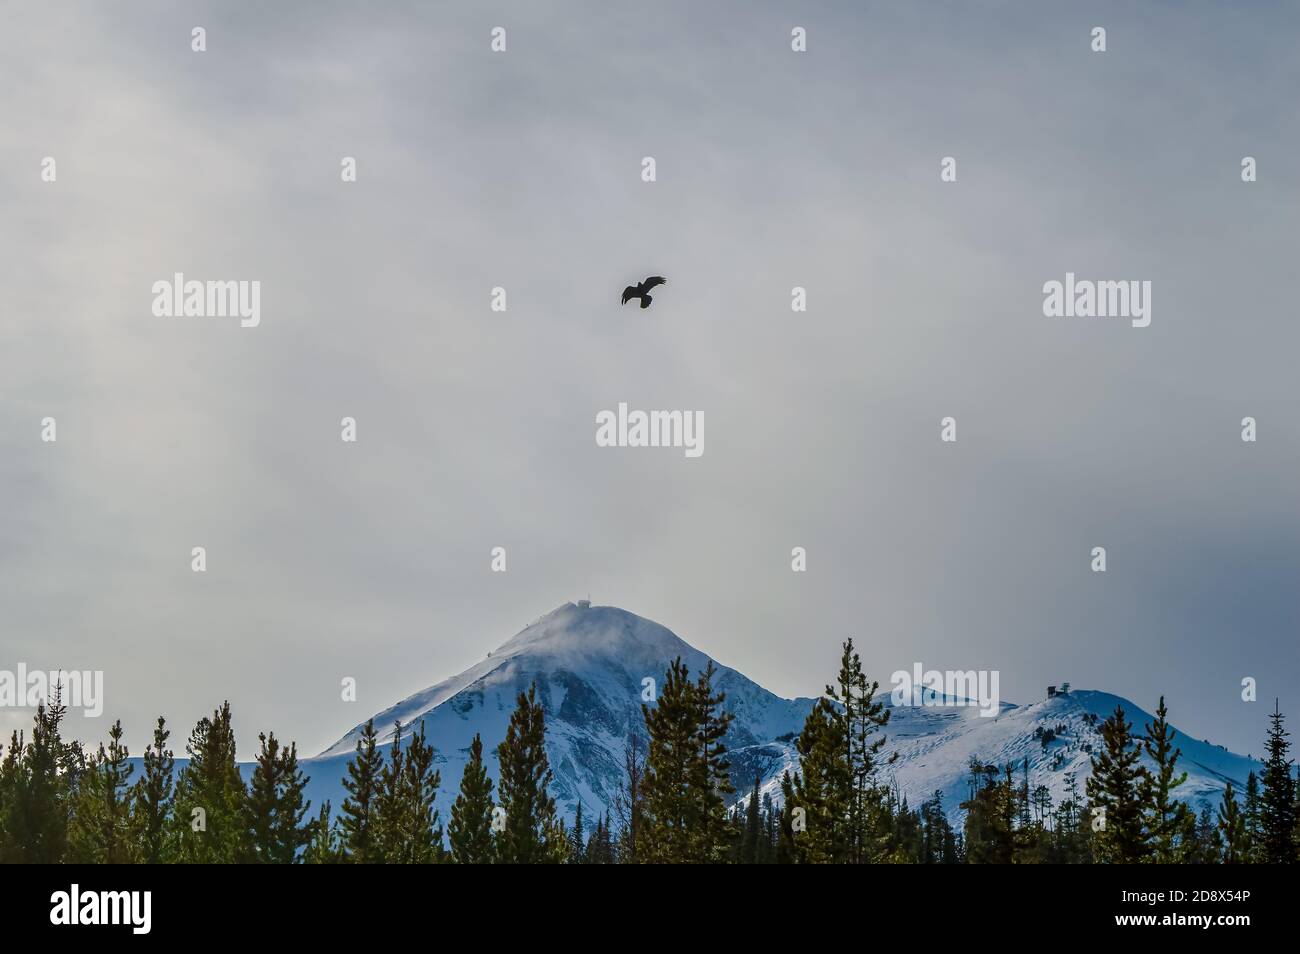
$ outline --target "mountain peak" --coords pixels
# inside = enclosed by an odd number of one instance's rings
[[[593,605],[585,601],[565,603],[534,621],[491,653],[490,658],[509,658],[522,654],[544,657],[552,663],[561,662],[577,665],[589,664],[616,654],[624,666],[641,660],[658,662],[665,654],[681,655],[693,669],[705,659],[704,655],[662,625],[618,607]],[[661,671],[646,674],[659,675]]]
[[[611,806],[622,782],[624,745],[633,734],[644,736],[643,702],[654,697],[672,660],[681,658],[693,676],[715,662],[714,688],[726,694],[723,708],[735,716],[725,740],[734,784],[743,790],[759,777],[762,790],[779,800],[781,774],[798,766],[794,742],[815,700],[781,698],[729,667],[717,663],[664,626],[616,606],[594,606],[583,600],[563,603],[532,622],[469,669],[409,697],[373,717],[381,746],[392,742],[395,721],[412,731],[425,730],[446,786],[456,787],[475,734],[482,738],[488,773],[496,778],[496,744],[503,739],[519,694],[534,686],[545,713],[547,751],[554,774],[553,792],[564,814],[570,817],[580,803],[595,815]],[[967,787],[966,768],[972,756],[989,765],[1023,765],[1060,800],[1071,772],[1081,784],[1090,772],[1091,757],[1101,743],[1099,724],[1122,704],[1137,736],[1153,716],[1131,702],[1099,690],[1077,689],[1021,706],[1001,702],[996,717],[986,717],[966,700],[930,695],[924,705],[893,705],[884,734],[897,761],[882,771],[882,780],[917,804],[939,791],[950,819],[957,820]],[[1190,777],[1178,794],[1190,802],[1216,801],[1227,779],[1239,786],[1259,763],[1179,732],[1177,742]],[[340,780],[362,729],[360,725],[311,762],[311,798],[341,800]]]
[[[630,698],[634,703],[634,714],[639,715],[643,681],[648,677],[660,682],[669,663],[680,656],[692,673],[704,669],[711,659],[660,624],[615,606],[594,606],[584,600],[564,603],[532,622],[468,670],[414,694],[373,717],[381,744],[390,742],[396,721],[408,726],[425,719],[446,703],[484,697],[486,692],[499,693],[512,705],[516,695],[536,682],[541,690],[558,682],[581,682],[610,709],[621,708]],[[332,756],[351,752],[362,727],[358,725],[321,755]],[[543,704],[551,708],[552,699],[543,691]],[[562,706],[564,695],[557,695],[554,708]],[[719,672],[731,672],[720,666]]]

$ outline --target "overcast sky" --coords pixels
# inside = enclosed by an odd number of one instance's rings
[[[1295,285],[1300,153],[1300,17],[1291,3],[583,3],[4,3],[0,17],[0,665],[105,670],[105,717],[71,717],[71,732],[97,741],[118,716],[137,755],[158,713],[169,717],[178,751],[195,719],[229,698],[244,757],[265,728],[315,754],[369,714],[473,664],[539,614],[584,595],[656,620],[781,695],[814,694],[834,672],[840,640],[853,634],[882,683],[896,668],[999,669],[1004,699],[1031,702],[1060,680],[1115,692],[1151,709],[1162,692],[1183,730],[1258,756],[1273,696],[1300,726],[1300,377]],[[594,414],[617,405],[702,411],[706,453],[596,447]],[[178,271],[190,278],[261,281],[261,323],[153,317],[151,284]],[[1080,278],[1152,281],[1152,324],[1043,317],[1043,283]],[[653,273],[668,277],[648,312],[618,306],[622,287]],[[7,709],[0,730],[29,724],[30,711]],[[490,572],[491,547],[507,547],[508,573]],[[956,417],[958,442],[940,443],[939,419]],[[790,572],[791,547],[807,547],[808,572]],[[358,703],[339,701],[342,677],[358,679]],[[1108,548],[1108,572],[1090,572],[1092,547]],[[340,182],[341,157],[357,158],[358,182]],[[957,182],[940,183],[941,157],[957,158]],[[1257,157],[1258,182],[1241,182],[1241,157]],[[207,547],[208,572],[190,572],[193,546]],[[357,418],[357,443],[340,441],[341,417]],[[493,286],[507,288],[508,312],[488,309]],[[658,182],[641,182],[641,157],[656,157]],[[1245,415],[1259,420],[1256,444],[1239,439]],[[793,286],[807,288],[808,312],[790,311]],[[807,53],[791,52],[792,27],[807,28]],[[57,418],[57,443],[39,440],[43,417]],[[1246,676],[1259,680],[1259,703],[1240,700]],[[190,51],[192,27],[207,28],[207,52]],[[507,29],[507,52],[489,50],[492,27]],[[1107,28],[1107,53],[1089,49],[1096,25]],[[56,158],[57,181],[40,181],[44,156]]]

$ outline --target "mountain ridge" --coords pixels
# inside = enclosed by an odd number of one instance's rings
[[[468,669],[403,699],[373,717],[381,746],[391,744],[397,720],[410,732],[423,727],[442,775],[438,803],[446,817],[475,733],[482,737],[488,774],[497,777],[496,751],[519,693],[535,683],[546,714],[548,754],[555,779],[551,789],[562,815],[571,819],[580,801],[587,816],[610,809],[622,779],[623,748],[631,732],[644,732],[641,708],[648,687],[654,691],[671,661],[679,656],[694,675],[712,661],[716,668],[714,686],[728,696],[722,707],[736,716],[727,738],[735,797],[743,805],[757,776],[761,791],[779,800],[781,773],[798,768],[794,741],[815,698],[784,699],[696,648],[662,625],[621,608],[567,602],[531,623]],[[891,713],[886,750],[899,756],[880,776],[914,806],[939,791],[949,818],[959,820],[970,758],[994,765],[1028,763],[1033,785],[1045,784],[1059,802],[1072,771],[1081,791],[1099,738],[1097,726],[1120,704],[1138,736],[1152,715],[1129,701],[1100,690],[1078,690],[1024,705],[1000,703],[996,717],[983,717],[972,705],[898,705],[885,695]],[[1241,787],[1249,770],[1260,770],[1260,763],[1178,732],[1177,740],[1189,778],[1178,794],[1186,801],[1214,801],[1227,779]],[[314,804],[328,797],[337,811],[344,794],[340,783],[362,727],[360,723],[316,757],[302,760]],[[926,702],[952,702],[929,694]]]

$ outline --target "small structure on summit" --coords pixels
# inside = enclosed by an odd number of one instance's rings
[[[581,599],[577,601],[577,607],[581,610],[586,610],[591,608],[591,602],[589,598],[585,599]]]
[[[1058,695],[1063,696],[1069,696],[1070,684],[1066,682],[1057,687],[1053,685],[1047,687],[1047,695],[1049,699]]]

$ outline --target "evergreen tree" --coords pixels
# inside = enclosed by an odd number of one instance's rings
[[[393,864],[401,852],[401,842],[405,836],[403,815],[406,797],[405,784],[406,779],[405,754],[403,747],[403,725],[398,720],[394,726],[393,739],[388,749],[388,758],[379,772],[379,784],[374,803],[374,861]]]
[[[1242,863],[1249,860],[1246,848],[1248,842],[1244,817],[1238,806],[1231,781],[1226,783],[1218,813],[1218,825],[1222,846],[1222,861],[1226,864]]]
[[[1287,757],[1290,746],[1288,740],[1289,734],[1283,727],[1284,718],[1275,701],[1275,712],[1269,715],[1270,725],[1266,741],[1267,758],[1262,776],[1262,790],[1260,795],[1259,816],[1260,837],[1259,860],[1264,863],[1291,863],[1297,861],[1297,847],[1295,839],[1295,784],[1291,772],[1292,760]]]
[[[794,819],[793,809],[801,809],[804,829],[794,832],[791,843],[794,850],[794,859],[801,863],[821,864],[849,862],[852,845],[850,822],[852,783],[850,765],[845,756],[849,742],[845,721],[827,698],[820,698],[814,704],[795,743],[799,761],[799,774],[792,779],[793,792],[786,802]]]
[[[244,804],[246,817],[250,832],[250,855],[247,861],[270,863],[275,822],[274,816],[277,803],[277,790],[280,784],[280,745],[273,732],[269,739],[264,732],[259,737],[260,749],[256,757],[254,772],[248,786],[247,796]]]
[[[1014,793],[1016,814],[1014,842],[1014,863],[1038,863],[1042,861],[1044,849],[1041,826],[1035,823],[1033,815],[1033,794],[1031,789],[1028,759],[1024,758],[1021,764],[1021,781]]]
[[[569,864],[581,864],[586,863],[586,852],[587,842],[585,833],[581,798],[577,804],[575,816],[575,823],[570,835]]]
[[[696,732],[698,711],[695,688],[683,661],[677,657],[666,672],[661,690],[653,708],[643,703],[642,707],[648,739],[644,783],[645,839],[638,849],[644,860],[654,863],[686,863],[696,860],[698,810],[701,803],[692,788],[700,782],[697,773],[700,750]]]
[[[1062,863],[1060,845],[1052,828],[1053,814],[1053,804],[1051,792],[1047,785],[1040,783],[1031,792],[1033,840],[1036,846],[1034,856],[1031,860],[1036,863]]]
[[[919,814],[922,829],[921,852],[918,862],[926,864],[956,864],[956,843],[955,834],[943,809],[943,799],[941,790],[935,790],[931,798],[922,804]]]
[[[1260,861],[1262,841],[1261,816],[1261,805],[1258,776],[1252,770],[1248,775],[1244,802],[1243,815],[1245,830],[1245,842],[1243,846],[1244,860],[1249,863],[1256,863]]]
[[[597,818],[597,824],[586,844],[584,855],[587,864],[610,864],[614,863],[613,843],[610,828],[610,819],[607,813]]]
[[[249,852],[244,811],[245,787],[236,762],[236,750],[229,703],[225,702],[212,716],[200,719],[187,742],[188,765],[180,772],[177,781],[170,837],[174,860],[186,863],[234,863],[244,860]]]
[[[129,753],[122,741],[123,730],[119,719],[110,729],[107,750],[102,743],[82,775],[73,801],[74,809],[68,832],[67,857],[70,862],[86,864],[117,864],[132,863],[136,858],[131,828],[132,791],[129,781],[135,767],[128,763]]]
[[[615,849],[612,831],[612,822],[610,812],[607,810],[603,818],[600,836],[598,840],[600,863],[605,864],[612,864],[617,863],[618,859]]]
[[[1021,831],[1029,830],[1032,825],[1032,814],[1029,763],[1027,758],[1023,758],[1021,768],[1021,783],[1016,792],[1017,806],[1017,826]]]
[[[547,841],[550,847],[549,854],[542,859],[544,863],[566,864],[570,862],[569,855],[571,840],[565,820],[557,814],[547,830]]]
[[[744,864],[751,864],[760,863],[760,851],[761,825],[759,787],[760,779],[756,774],[746,811],[744,835],[740,857],[740,862]]]
[[[911,809],[906,798],[891,790],[884,798],[892,824],[886,838],[884,859],[892,863],[923,864],[926,850],[924,820],[920,811]]]
[[[498,789],[501,805],[505,813],[504,826],[496,835],[497,858],[501,863],[524,864],[561,861],[567,853],[567,837],[562,839],[554,802],[547,790],[553,779],[545,747],[545,727],[543,706],[536,698],[536,685],[531,685],[526,695],[521,692],[507,728],[506,738],[498,747],[500,781]]]
[[[763,802],[763,831],[759,847],[758,862],[765,864],[771,864],[776,862],[777,847],[780,839],[780,813],[776,811],[774,801],[770,793],[764,795]]]
[[[377,841],[376,820],[376,804],[380,789],[380,778],[384,761],[377,751],[377,738],[372,719],[367,722],[357,743],[355,756],[347,764],[347,776],[342,783],[348,794],[342,806],[341,827],[344,852],[348,860],[355,863],[375,863],[383,860]]]
[[[807,863],[862,863],[882,860],[897,847],[897,831],[886,805],[886,795],[876,780],[886,739],[879,731],[888,723],[889,713],[883,699],[875,699],[880,684],[867,681],[851,638],[844,643],[836,685],[827,685],[825,696],[811,710],[796,743],[800,766],[799,773],[792,781],[797,806],[804,810],[808,830],[792,841],[797,860]]]
[[[714,692],[711,684],[715,671],[711,661],[693,684],[680,657],[669,666],[661,694],[654,707],[642,705],[649,740],[644,774],[645,814],[644,860],[667,863],[720,862],[735,843],[736,833],[725,805],[725,795],[732,792],[724,738],[733,717],[721,709],[726,695]]]
[[[961,847],[961,837],[955,831],[942,813],[942,805],[936,800],[936,809],[941,813],[937,816],[942,823],[941,828],[942,839],[940,851],[940,859],[943,864],[955,864],[964,863],[964,854]]]
[[[722,709],[726,693],[714,692],[712,684],[716,671],[713,661],[709,660],[704,671],[699,674],[694,690],[696,755],[690,777],[690,787],[695,801],[693,834],[695,843],[692,853],[693,859],[705,863],[721,861],[730,845],[738,839],[738,832],[726,812],[725,797],[734,792],[729,775],[729,763],[724,739],[734,716]]]
[[[1182,860],[1179,835],[1185,833],[1195,821],[1188,806],[1173,796],[1173,791],[1188,779],[1185,771],[1175,775],[1176,765],[1181,753],[1172,743],[1176,733],[1167,721],[1167,708],[1161,695],[1154,722],[1145,726],[1147,735],[1141,746],[1155,764],[1155,771],[1146,775],[1141,789],[1144,803],[1144,821],[1155,863],[1169,864]]]
[[[487,773],[482,760],[483,747],[480,736],[476,734],[470,748],[470,756],[463,773],[459,793],[452,806],[448,830],[452,861],[462,864],[484,864],[492,862],[494,854],[492,826],[493,816],[492,792],[493,784]]]
[[[1086,785],[1093,811],[1102,811],[1097,821],[1101,826],[1094,838],[1099,861],[1111,863],[1134,863],[1147,860],[1151,852],[1144,824],[1142,798],[1149,775],[1139,763],[1140,749],[1130,744],[1131,724],[1126,721],[1122,707],[1117,706],[1114,714],[1105,721],[1100,730],[1104,748],[1092,756],[1092,775]]]
[[[15,733],[5,772],[7,794],[3,826],[4,840],[0,847],[0,862],[52,864],[63,860],[67,843],[68,827],[78,780],[84,767],[84,754],[78,745],[61,739],[61,725],[67,709],[61,702],[61,686],[56,686],[48,704],[40,701],[35,715],[31,741],[26,743]]]
[[[434,749],[427,743],[424,725],[421,721],[419,732],[412,736],[406,755],[401,820],[402,836],[394,853],[390,851],[389,862],[425,865],[444,861],[443,832],[438,810],[434,806],[441,781],[440,772],[433,769]]]
[[[20,815],[20,793],[24,784],[23,761],[24,742],[19,732],[14,730],[8,747],[0,764],[0,863],[12,863],[22,860],[19,856],[22,848],[21,833],[19,829]]]
[[[937,863],[937,858],[941,853],[938,845],[942,837],[942,832],[934,815],[935,808],[933,798],[922,803],[917,813],[920,833],[919,851],[915,857],[911,859],[912,863],[929,864]],[[936,790],[935,796],[940,795]]]
[[[775,854],[775,864],[792,864],[798,862],[801,846],[796,845],[796,835],[801,837],[806,834],[806,827],[801,822],[797,831],[794,812],[796,792],[793,778],[788,769],[783,772],[781,786],[783,802],[777,825],[777,834]]]
[[[999,773],[996,765],[983,765],[973,755],[968,765],[970,798],[960,806],[966,811],[963,840],[967,862],[982,864],[1009,864],[1015,860],[1015,842],[1014,821],[1016,810],[1009,765],[1005,781],[999,779]]]
[[[310,804],[303,799],[307,780],[299,770],[295,744],[284,750],[273,734],[261,733],[259,737],[260,747],[245,804],[246,821],[250,851],[249,860],[262,863],[289,864],[297,860],[298,852],[312,841],[312,826],[302,824]]]
[[[1034,788],[1031,798],[1035,823],[1050,829],[1050,821],[1053,809],[1051,791],[1046,785],[1041,783]]]
[[[155,725],[152,743],[145,750],[142,762],[142,773],[136,782],[132,799],[133,811],[133,827],[135,835],[137,856],[142,863],[157,864],[165,860],[167,824],[172,812],[174,757],[167,745],[170,734],[161,715]]]
[[[860,657],[850,637],[843,645],[839,672],[835,686],[827,686],[826,694],[836,704],[835,715],[843,722],[844,754],[848,770],[849,792],[847,797],[848,815],[845,828],[847,860],[853,863],[865,863],[878,860],[881,852],[881,836],[889,827],[888,813],[881,814],[882,794],[875,777],[881,762],[881,752],[888,739],[880,732],[888,723],[891,714],[883,698],[875,699],[880,685],[875,680],[869,683],[863,671]]]
[[[615,798],[614,811],[618,819],[618,835],[616,845],[617,862],[627,864],[635,864],[641,862],[640,851],[645,841],[645,742],[635,728],[630,731],[624,746],[623,759],[623,776],[618,793]]]
[[[331,825],[331,803],[327,798],[322,805],[316,818],[309,827],[310,840],[304,850],[302,860],[304,864],[336,864],[346,860],[339,826],[337,820]]]
[[[278,856],[287,862],[295,856],[298,850],[311,842],[313,822],[304,823],[310,808],[310,800],[305,798],[306,785],[310,782],[310,777],[303,774],[299,769],[295,742],[291,742],[287,751],[282,750],[282,758],[280,797],[277,810],[278,836],[276,841]]]
[[[1300,777],[1296,779],[1295,792],[1295,799],[1293,803],[1292,814],[1294,823],[1293,834],[1293,840],[1296,847],[1297,855],[1300,858]]]
[[[1071,772],[1066,774],[1066,789],[1064,798],[1056,810],[1054,830],[1057,857],[1061,863],[1076,864],[1092,862],[1089,846],[1089,829],[1083,802],[1080,796],[1075,773]]]
[[[1185,863],[1200,864],[1215,864],[1220,862],[1223,849],[1211,807],[1203,803],[1198,816],[1189,810],[1183,831],[1180,836],[1180,856]]]
[[[379,787],[374,806],[375,858],[389,864],[425,864],[442,861],[442,832],[438,812],[434,807],[441,774],[432,769],[433,749],[426,743],[423,722],[418,734],[412,735],[408,745],[403,749],[403,726],[398,721],[388,753],[389,759],[380,771]]]
[[[1000,839],[1005,843],[1000,846],[1000,853],[1005,855],[1013,864],[1016,860],[1018,846],[1016,824],[1020,809],[1019,791],[1014,781],[1012,764],[1008,763],[1004,767],[1002,780],[999,785],[999,795],[996,805],[998,818],[997,829]]]

